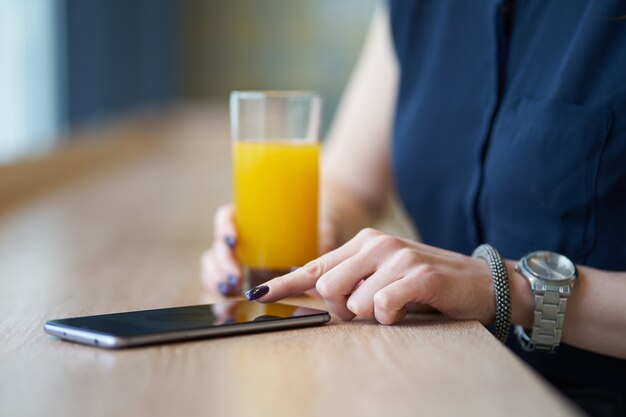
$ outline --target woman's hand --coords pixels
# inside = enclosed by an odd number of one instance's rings
[[[235,252],[238,236],[235,224],[235,209],[234,204],[230,203],[219,207],[216,213],[214,223],[214,240],[210,249],[204,252],[201,258],[201,275],[204,287],[210,293],[218,293],[224,296],[240,294],[242,283],[242,268],[236,257]],[[322,216],[319,227],[319,247],[320,253],[325,253],[337,246],[337,234],[333,222],[326,216]],[[318,296],[314,289],[306,292],[310,295]]]
[[[202,279],[204,287],[210,292],[214,292],[224,295],[233,295],[239,293],[242,281],[242,269],[236,258],[234,250],[237,242],[237,233],[234,220],[235,209],[233,203],[221,206],[216,213],[214,223],[214,240],[211,248],[203,253],[201,260]]]
[[[403,239],[372,229],[364,229],[344,245],[314,260],[293,272],[271,280],[247,294],[248,298],[264,302],[270,302],[315,288],[325,300],[332,311],[343,320],[351,320],[356,316],[374,319],[383,324],[392,324],[401,320],[406,314],[407,310],[434,309],[452,319],[475,319],[484,324],[491,323],[495,317],[495,305],[492,279],[487,263],[482,260]]]

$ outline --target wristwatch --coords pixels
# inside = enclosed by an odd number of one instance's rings
[[[532,351],[536,349],[548,350],[554,354],[560,343],[567,302],[577,278],[577,270],[573,262],[564,255],[548,251],[536,251],[524,256],[517,264],[515,270],[529,281],[535,299],[533,326],[529,335],[522,326],[516,325],[514,331],[523,349],[527,351]]]

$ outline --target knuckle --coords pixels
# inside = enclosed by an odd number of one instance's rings
[[[217,210],[217,214],[218,216],[221,215],[223,216],[229,214],[229,213],[232,209],[232,204],[228,203],[226,204],[220,205]]]
[[[303,266],[303,269],[310,274],[314,276],[319,277],[323,274],[325,269],[324,264],[324,262],[318,259],[317,259],[307,263],[307,264]]]
[[[374,252],[387,251],[391,251],[399,249],[401,241],[396,237],[391,235],[385,234],[378,234],[367,241],[363,246],[363,250],[368,251]]]
[[[221,206],[216,210],[214,218],[216,226],[217,225],[223,223],[225,218],[227,214],[225,206]]]
[[[321,296],[326,299],[332,298],[334,293],[333,288],[333,286],[329,279],[321,278],[316,282],[316,289]]]
[[[234,205],[230,204],[219,206],[215,213],[214,220],[215,232],[216,236],[220,230],[229,225],[232,224],[232,218],[234,211]]]
[[[361,229],[357,235],[357,236],[361,238],[368,239],[381,235],[383,233],[375,229],[370,227],[366,227],[368,228]]]
[[[396,251],[394,256],[394,260],[397,264],[404,265],[411,265],[415,264],[419,262],[419,257],[417,253],[412,249],[407,247],[403,247]]]
[[[421,277],[426,288],[435,291],[438,287],[440,282],[439,275],[434,267],[430,264],[424,264],[419,266],[418,273],[420,277]]]
[[[420,264],[417,270],[418,274],[419,275],[423,277],[425,279],[432,279],[436,277],[437,273],[435,268],[432,264],[428,263],[423,263],[421,264]]]
[[[415,271],[413,277],[418,283],[423,293],[424,299],[428,301],[432,301],[440,291],[441,281],[439,274],[433,265],[429,264],[421,264]]]
[[[365,317],[370,315],[370,312],[366,304],[358,300],[351,296],[347,301],[346,306],[350,311],[358,316]]]
[[[389,295],[385,292],[378,291],[374,296],[374,303],[377,309],[387,312],[388,311],[392,308],[392,301]]]
[[[382,234],[384,235],[379,235],[371,239],[371,244],[375,247],[382,248],[380,249],[385,249],[391,247],[395,244],[395,239],[392,235]]]
[[[395,236],[391,235],[384,235],[382,237],[379,241],[382,248],[392,250],[400,250],[404,248],[405,248],[403,243],[401,239]]]

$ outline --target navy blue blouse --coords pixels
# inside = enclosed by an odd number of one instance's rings
[[[573,0],[508,2],[500,0],[464,1],[440,0],[420,1],[390,0],[390,21],[401,74],[393,138],[392,163],[396,190],[425,243],[468,254],[483,241],[493,244],[506,258],[517,259],[530,251],[544,249],[563,253],[577,263],[607,270],[626,270],[626,2]],[[556,355],[538,352],[523,357],[553,382],[564,389],[594,388],[626,396],[626,362],[563,345]],[[512,337],[511,348],[520,349]]]

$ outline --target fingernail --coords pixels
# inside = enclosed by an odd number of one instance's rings
[[[297,270],[298,269],[300,268],[297,266],[293,266],[292,268],[291,266],[290,272],[293,272]]]
[[[237,276],[236,276],[233,274],[229,274],[227,277],[228,285],[230,285],[232,287],[237,287],[238,283],[238,281]]]
[[[227,283],[225,282],[219,282],[218,285],[218,291],[223,295],[228,295],[229,291],[229,287]]]
[[[232,249],[234,248],[236,244],[236,238],[230,235],[227,235],[224,239],[226,244]]]
[[[250,301],[256,300],[262,297],[268,293],[269,291],[269,287],[265,285],[261,285],[250,290],[245,294],[246,298]]]

